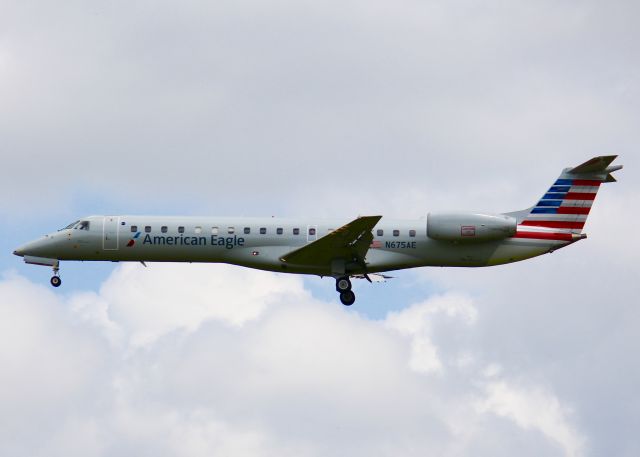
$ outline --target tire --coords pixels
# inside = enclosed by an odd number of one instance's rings
[[[348,291],[350,291],[352,287],[352,285],[348,277],[341,277],[336,280],[336,291],[340,293]]]
[[[60,277],[58,276],[53,276],[50,280],[51,285],[56,288],[60,286],[62,282]]]
[[[351,306],[355,301],[356,298],[354,293],[350,290],[346,291],[345,291],[340,294],[340,299],[343,305],[347,306]]]

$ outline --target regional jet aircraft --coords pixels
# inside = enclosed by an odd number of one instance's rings
[[[600,184],[616,181],[611,173],[623,167],[611,165],[617,155],[596,157],[578,166],[566,169],[534,206],[526,210],[496,214],[473,212],[429,213],[426,218],[409,220],[386,219],[381,216],[362,216],[351,221],[339,220],[264,218],[239,218],[115,215],[86,217],[15,250],[14,254],[23,257],[26,263],[53,267],[52,286],[60,287],[59,264],[60,260],[95,261],[183,262],[219,262],[272,271],[333,277],[342,303],[348,306],[356,301],[350,278],[364,278],[370,281],[387,271],[427,266],[479,267],[511,263],[551,252],[587,237],[582,231]]]

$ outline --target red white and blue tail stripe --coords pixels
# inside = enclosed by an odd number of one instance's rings
[[[526,226],[536,226],[563,229],[567,229],[574,233],[581,233],[597,193],[602,180],[570,179],[560,177],[525,218],[520,224]]]
[[[524,213],[524,217],[518,219],[517,238],[545,239],[563,241],[575,241],[586,236],[581,234],[597,193],[602,183],[613,182],[617,180],[610,174],[623,166],[609,166],[617,156],[613,155],[596,157],[576,167],[566,169],[532,209]]]

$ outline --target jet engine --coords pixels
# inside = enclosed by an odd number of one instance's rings
[[[500,214],[484,214],[460,212],[458,213],[429,213],[427,216],[427,236],[436,240],[468,242],[471,241],[485,241],[503,239],[515,235],[517,224],[516,218]]]

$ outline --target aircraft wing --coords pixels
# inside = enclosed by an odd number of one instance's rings
[[[354,261],[363,262],[367,252],[373,239],[372,229],[383,216],[366,216],[358,218],[322,237],[296,250],[292,251],[281,257],[280,261],[292,264],[325,266],[330,265],[333,260],[340,259],[347,261]]]

